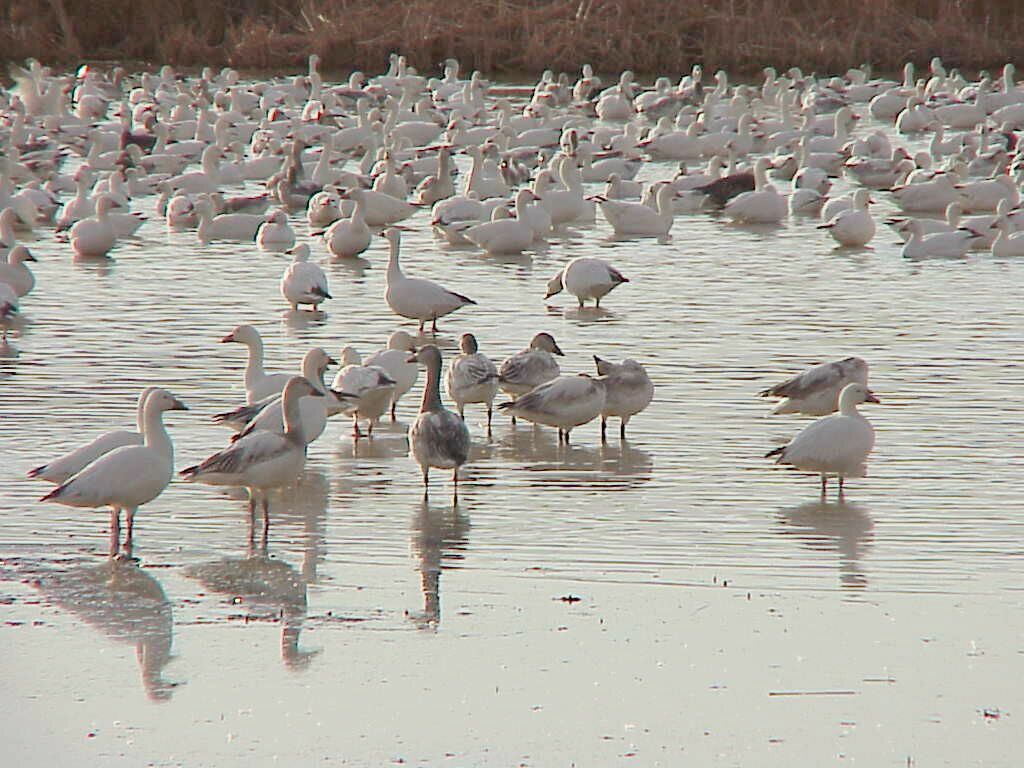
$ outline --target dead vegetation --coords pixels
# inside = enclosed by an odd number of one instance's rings
[[[535,73],[544,67],[572,71],[588,61],[606,73],[629,67],[641,72],[682,73],[695,63],[742,73],[755,72],[767,64],[823,72],[841,71],[853,63],[869,62],[878,70],[897,70],[906,59],[925,64],[933,55],[964,69],[995,68],[1024,52],[1024,15],[1018,13],[1017,0],[798,0],[672,0],[376,0],[158,0],[10,0],[0,5],[0,56],[14,61],[35,56],[49,63],[72,64],[84,58],[188,65],[228,65],[245,69],[296,68],[312,53],[320,54],[325,70],[339,72],[357,68],[378,72],[390,52],[400,51],[422,71],[436,72],[438,62],[449,56],[490,73],[507,72]]]

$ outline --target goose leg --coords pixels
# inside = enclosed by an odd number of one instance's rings
[[[487,405],[487,431],[489,436],[491,435],[492,423],[492,406],[489,402]]]
[[[844,496],[844,478],[841,474],[838,479],[839,488],[838,495],[839,500],[842,500]]]
[[[438,331],[437,320],[435,316],[432,321],[432,334],[436,335]]]
[[[270,521],[269,514],[269,494],[265,494],[263,498],[263,526],[261,543],[264,550],[265,551],[267,547]]]
[[[606,432],[607,430],[607,418],[602,415],[601,422],[601,442],[607,442]]]
[[[564,439],[566,446],[568,446],[570,442],[570,435],[571,429],[566,429],[564,432]]]
[[[419,326],[419,333],[422,335],[424,331],[424,326],[426,321],[420,321]]]
[[[397,403],[396,401],[392,401],[390,412],[391,419],[392,423],[396,421],[396,411]]]
[[[136,512],[136,508],[130,508],[125,510],[126,518],[126,532],[124,544],[125,553],[129,558],[131,555],[133,540],[134,518]]]
[[[116,557],[120,548],[120,509],[113,506],[111,510],[110,525],[109,555],[112,558]]]
[[[822,474],[821,479],[821,495],[822,499],[826,499],[827,489],[827,475]]]

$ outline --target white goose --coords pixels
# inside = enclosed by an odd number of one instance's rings
[[[400,231],[395,228],[390,228],[383,233],[389,244],[390,250],[386,279],[385,300],[393,312],[399,316],[419,321],[419,330],[422,334],[426,321],[432,321],[432,332],[437,332],[437,319],[445,316],[465,306],[477,304],[471,298],[453,292],[434,282],[423,278],[411,278],[404,275],[399,262],[400,242]]]
[[[910,219],[905,225],[910,234],[901,251],[901,255],[906,258],[962,258],[971,249],[975,241],[984,236],[968,228],[962,228],[949,232],[939,232],[928,235],[924,234],[922,222],[917,219]]]
[[[261,335],[252,325],[240,325],[229,334],[220,339],[220,343],[242,343],[248,348],[248,359],[244,375],[244,381],[248,403],[253,404],[267,397],[279,394],[291,376],[283,373],[267,374],[264,368],[264,347]]]
[[[471,333],[464,333],[460,338],[460,354],[450,361],[446,376],[446,388],[449,396],[456,405],[460,417],[464,417],[465,405],[472,403],[485,403],[487,411],[487,429],[491,429],[493,402],[498,390],[498,372],[494,363],[485,355],[479,352],[476,337]]]
[[[598,308],[602,298],[619,285],[630,281],[620,271],[601,259],[589,257],[579,257],[572,260],[548,282],[545,300],[564,290],[577,297],[580,309],[586,300],[594,299]]]
[[[853,197],[853,208],[841,211],[825,224],[819,226],[820,229],[826,229],[832,238],[842,246],[851,247],[861,247],[865,245],[875,236],[876,226],[868,208],[871,201],[869,190],[861,188],[855,191]]]
[[[409,391],[416,383],[419,373],[419,366],[415,363],[409,361],[409,354],[416,351],[413,339],[406,331],[398,330],[389,335],[386,349],[377,352],[366,359],[366,366],[377,366],[385,370],[394,382],[390,405],[391,419],[395,421],[397,404],[401,397]]]
[[[259,227],[256,234],[256,242],[260,249],[279,252],[287,251],[295,246],[295,232],[288,222],[286,213],[280,208],[271,213]]]
[[[322,302],[333,297],[329,294],[327,277],[319,265],[309,262],[310,248],[303,242],[287,252],[293,254],[293,261],[284,271],[279,285],[281,294],[291,306],[293,310],[297,310],[300,304],[311,305],[315,312]]]
[[[388,408],[391,402],[396,383],[384,368],[376,365],[362,365],[357,351],[352,346],[346,346],[341,352],[341,363],[343,367],[335,377],[332,386],[333,390],[352,396],[341,403],[338,412],[353,416],[353,436],[357,439],[363,436],[359,428],[358,421],[362,419],[369,421],[368,436],[372,437],[373,428],[378,420]]]
[[[36,262],[37,260],[25,245],[17,245],[8,252],[6,263],[0,262],[0,283],[7,283],[20,298],[31,291],[35,285],[35,278],[31,270],[26,266],[26,262]]]
[[[282,393],[284,432],[255,431],[197,465],[182,470],[180,474],[184,479],[209,485],[244,487],[248,489],[250,521],[254,520],[258,500],[262,499],[264,530],[264,537],[269,526],[269,493],[273,490],[293,483],[304,469],[308,439],[301,416],[300,399],[307,396],[322,397],[322,393],[303,377],[296,376],[289,379]]]
[[[849,357],[841,360],[818,364],[787,380],[764,390],[758,394],[762,397],[785,398],[773,408],[772,414],[785,414],[796,413],[814,416],[823,416],[834,412],[838,407],[839,394],[849,383],[859,383],[867,386],[869,369],[867,362],[858,357]]]
[[[173,474],[173,446],[162,421],[163,412],[170,410],[187,410],[186,406],[166,390],[158,388],[153,390],[145,400],[142,430],[144,444],[122,446],[102,456],[71,478],[43,497],[42,501],[55,501],[66,506],[88,508],[111,506],[111,556],[117,554],[120,544],[120,513],[124,509],[127,529],[124,544],[126,552],[130,554],[133,536],[134,518],[137,508],[158,497],[168,485]]]
[[[445,408],[440,398],[440,380],[442,361],[440,350],[434,345],[430,344],[421,348],[409,361],[415,360],[427,367],[427,379],[419,415],[409,431],[410,452],[420,467],[423,474],[425,493],[429,485],[429,468],[452,469],[456,496],[458,484],[458,468],[468,460],[470,447],[470,434],[463,419]]]
[[[626,439],[626,427],[632,417],[646,408],[653,399],[654,387],[644,367],[630,358],[618,364],[603,359],[595,355],[594,359],[597,371],[605,389],[605,402],[601,412],[601,435],[602,441],[606,440],[607,421],[610,416],[620,418],[620,439]]]
[[[786,216],[787,210],[786,200],[773,185],[767,182],[767,171],[770,160],[764,156],[757,160],[754,167],[755,187],[753,191],[743,192],[727,202],[724,208],[725,213],[736,222],[754,224],[777,224]]]
[[[862,477],[866,475],[866,460],[874,446],[875,438],[873,426],[857,409],[859,403],[880,403],[879,399],[863,383],[855,382],[846,385],[839,397],[839,412],[819,419],[805,428],[788,444],[768,452],[765,457],[777,456],[776,463],[791,465],[801,470],[821,474],[821,495],[826,495],[828,476],[833,475],[839,478],[839,495],[843,494],[844,481],[846,477]]]
[[[223,213],[215,216],[214,204],[209,196],[201,194],[193,204],[193,210],[198,220],[197,231],[198,240],[205,243],[216,240],[246,242],[251,242],[255,240],[257,233],[266,220],[263,215],[248,213]],[[171,219],[169,211],[168,222]]]
[[[100,435],[88,443],[44,465],[34,468],[28,473],[29,477],[56,484],[63,483],[102,456],[120,447],[131,445],[142,445],[144,441],[143,433],[145,422],[145,402],[149,395],[157,387],[146,387],[139,395],[136,414],[137,431],[121,430],[112,430]]]
[[[491,221],[471,226],[463,230],[461,234],[472,243],[492,254],[511,254],[520,253],[531,245],[535,238],[535,229],[523,217],[528,201],[537,198],[529,189],[520,189],[514,201],[516,217],[510,219],[503,208],[494,208]]]
[[[1014,231],[1013,225],[1006,214],[998,217],[992,228],[998,232],[991,246],[991,254],[996,257],[1016,257],[1024,255],[1024,232]]]
[[[674,220],[674,210],[673,199],[675,195],[674,187],[668,182],[658,182],[659,186],[655,194],[656,208],[652,208],[641,202],[636,202],[598,198],[598,206],[617,236],[645,236],[664,237],[668,235]]]
[[[369,248],[372,234],[364,215],[365,204],[362,200],[356,199],[351,217],[346,219],[339,219],[330,225],[324,233],[324,241],[328,251],[335,257],[345,259],[357,257]]]
[[[78,256],[86,258],[100,258],[106,256],[116,244],[117,240],[115,231],[109,215],[114,205],[112,198],[105,194],[99,196],[96,202],[96,211],[94,216],[82,219],[75,223],[70,229],[70,240],[72,247]]]
[[[499,404],[498,408],[532,422],[558,428],[560,441],[568,443],[571,430],[598,417],[605,406],[606,394],[604,382],[584,374],[573,376],[563,376],[549,381],[509,402]]]

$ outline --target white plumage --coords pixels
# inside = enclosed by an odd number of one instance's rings
[[[291,306],[293,310],[297,310],[300,304],[311,305],[315,311],[321,302],[333,297],[329,294],[327,277],[320,266],[308,261],[310,254],[309,246],[303,243],[294,247],[290,252],[293,256],[293,262],[285,269],[280,282],[280,293]]]
[[[620,365],[594,355],[594,359],[597,371],[605,389],[605,401],[601,413],[601,432],[602,440],[606,439],[607,420],[610,416],[620,418],[620,439],[625,439],[627,425],[632,417],[646,408],[653,399],[654,387],[644,367],[639,363],[631,359],[625,359]]]
[[[849,357],[841,360],[818,364],[787,380],[758,393],[763,397],[785,398],[773,408],[772,414],[783,414],[798,413],[813,416],[823,416],[837,411],[840,392],[850,383],[858,383],[867,386],[869,367],[866,361],[858,357]]]
[[[629,281],[620,271],[601,259],[590,257],[579,257],[572,260],[547,283],[546,300],[564,289],[576,297],[581,309],[586,300],[594,300],[599,308],[602,298],[619,285]]]

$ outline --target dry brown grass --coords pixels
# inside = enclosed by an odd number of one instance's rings
[[[71,64],[80,59],[142,60],[155,63],[229,65],[245,68],[293,68],[301,66],[310,52],[320,54],[325,70],[339,72],[356,68],[378,71],[390,52],[401,51],[420,70],[434,72],[445,57],[456,56],[467,66],[490,72],[534,73],[546,67],[572,71],[588,61],[606,73],[629,67],[644,73],[680,74],[696,63],[742,73],[771,65],[824,72],[842,71],[851,64],[869,62],[878,70],[896,70],[906,59],[923,63],[936,54],[949,64],[971,70],[996,67],[1024,53],[1024,16],[1017,12],[1017,0],[733,0],[710,3],[697,0],[431,0],[155,0],[9,0],[0,6],[0,55],[15,61],[32,55],[51,63]]]

